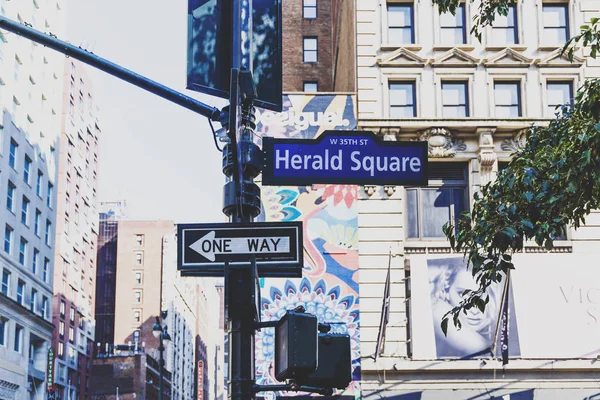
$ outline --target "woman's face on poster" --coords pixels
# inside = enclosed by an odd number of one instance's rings
[[[465,290],[476,290],[478,287],[476,282],[469,272],[466,269],[462,269],[457,272],[456,276],[449,289],[449,302],[452,307],[457,306],[463,298],[462,296]],[[461,322],[465,323],[476,331],[487,326],[489,322],[484,313],[475,307],[472,307],[465,316],[461,316]]]

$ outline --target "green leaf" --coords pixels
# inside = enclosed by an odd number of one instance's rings
[[[441,327],[442,331],[443,332],[445,336],[447,336],[448,322],[449,321],[447,317],[444,317],[444,318],[441,323]]]

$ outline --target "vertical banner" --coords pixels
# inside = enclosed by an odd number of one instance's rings
[[[47,374],[46,372],[47,388],[48,392],[53,392],[54,390],[54,351],[52,347],[49,347],[48,351],[47,362]]]
[[[509,356],[509,308],[508,304],[509,302],[510,278],[508,277],[505,290],[503,302],[501,321],[501,330],[500,337],[502,365],[508,364]]]
[[[204,369],[203,362],[202,360],[198,361],[197,379],[198,385],[197,384],[198,389],[197,394],[197,400],[203,400],[204,398],[204,384],[203,380],[204,374]]]
[[[308,312],[317,316],[319,322],[333,322],[333,333],[345,333],[350,334],[353,371],[353,381],[343,394],[360,398],[359,299],[358,258],[358,189],[356,185],[332,185],[321,184],[305,186],[262,186],[262,213],[257,220],[272,221],[303,221],[304,263],[302,277],[294,279],[266,278],[262,280],[261,316],[263,321],[279,320],[288,310],[303,306]],[[356,130],[356,122],[353,95],[309,95],[301,94],[283,96],[284,111],[279,113],[264,111],[257,114],[257,135],[263,137],[312,139],[317,137],[327,130]],[[274,329],[262,329],[256,336],[256,384],[277,384],[273,371],[274,343]],[[264,393],[264,398],[271,400],[277,398],[275,393]],[[290,392],[286,396],[296,395]]]

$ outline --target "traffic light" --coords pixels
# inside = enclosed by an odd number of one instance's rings
[[[223,211],[225,215],[238,217],[245,216],[253,218],[260,214],[261,209],[260,188],[252,181],[262,171],[262,150],[254,143],[252,139],[256,126],[255,119],[255,108],[244,106],[242,109],[242,131],[237,142],[239,149],[239,159],[241,174],[241,195],[236,192],[236,183],[232,178],[224,185],[224,194]],[[234,176],[233,172],[235,155],[232,150],[229,143],[223,149],[222,171],[228,178]],[[227,119],[226,113],[231,111],[224,109],[224,120]]]
[[[317,367],[317,360],[318,322],[316,316],[309,314],[293,311],[288,311],[278,322],[275,328],[275,376],[278,381],[283,381],[301,376],[305,376],[314,371]]]
[[[297,376],[296,383],[301,386],[305,386],[346,389],[352,380],[351,367],[351,359],[350,336],[346,334],[340,334],[320,333],[318,339],[318,366],[315,371],[305,376]]]

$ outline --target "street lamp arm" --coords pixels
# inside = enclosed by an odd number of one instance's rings
[[[216,108],[205,104],[191,97],[185,95],[159,83],[98,56],[81,48],[60,40],[55,35],[43,33],[27,26],[9,19],[0,15],[0,27],[21,36],[50,48],[94,67],[172,102],[206,117],[214,121],[219,121],[220,111]]]

